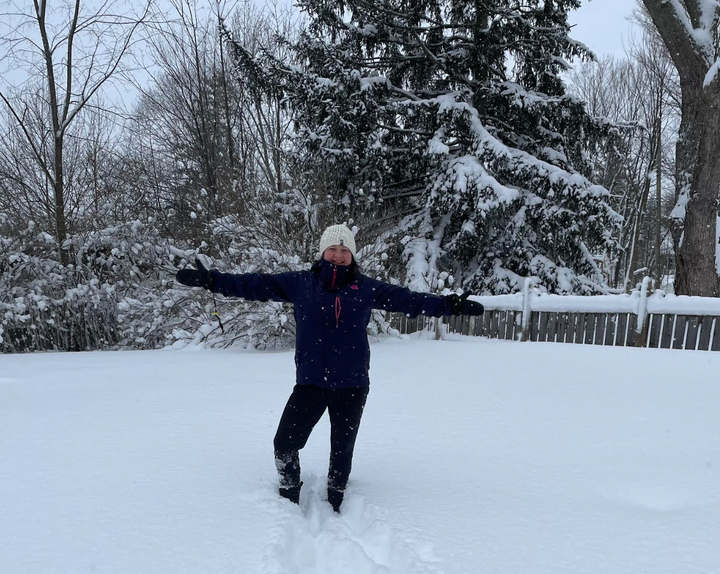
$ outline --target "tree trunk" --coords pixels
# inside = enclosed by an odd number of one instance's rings
[[[688,271],[685,260],[685,254],[682,249],[685,229],[687,205],[679,209],[678,201],[684,201],[691,194],[692,178],[698,154],[696,144],[698,139],[692,135],[695,125],[692,108],[689,103],[694,95],[683,90],[681,121],[679,129],[679,135],[676,145],[676,161],[675,165],[676,181],[675,199],[676,205],[671,214],[671,223],[670,227],[676,256],[675,263],[674,290],[675,294],[689,294]]]
[[[691,193],[686,208],[684,231],[678,259],[682,261],[682,268],[677,270],[687,274],[681,278],[681,290],[676,289],[677,294],[708,296],[720,296],[715,259],[716,221],[718,210],[718,198],[720,194],[720,116],[720,89],[716,80],[714,90],[707,86],[693,107],[693,125],[689,131],[690,141],[685,142],[690,150],[698,150],[689,182]]]
[[[720,189],[720,78],[717,74],[712,79],[708,74],[717,56],[712,54],[713,46],[703,38],[717,35],[720,13],[699,0],[686,0],[682,3],[653,0],[642,0],[668,49],[680,77],[682,92],[682,117],[677,148],[677,194],[681,201],[687,198],[683,215],[676,205],[675,216],[683,221],[682,236],[673,238],[678,244],[675,289],[676,294],[704,296],[720,296],[720,286],[715,261],[715,229]]]
[[[661,261],[661,249],[662,235],[661,231],[662,215],[662,128],[663,106],[663,84],[662,81],[658,101],[657,133],[659,134],[659,143],[656,150],[656,214],[654,246],[655,270],[655,281],[654,285],[655,289],[661,289],[664,272],[664,266]]]
[[[661,150],[662,138],[661,126],[656,122],[650,137],[648,149],[649,156],[643,184],[643,189],[638,203],[635,221],[632,236],[631,252],[624,285],[625,291],[628,292],[635,286],[635,276],[638,265],[640,232],[645,218],[645,211],[651,187],[651,169],[658,155],[658,150]]]
[[[64,265],[69,264],[69,255],[67,250],[62,247],[67,237],[67,233],[65,211],[64,188],[63,149],[63,138],[56,136],[54,144],[54,199],[55,213],[56,235],[59,247],[60,262]]]
[[[645,215],[645,211],[651,183],[649,172],[645,174],[643,188],[636,211],[631,240],[631,250],[624,285],[625,292],[628,292],[635,288],[636,282],[635,276],[638,265],[640,233]]]

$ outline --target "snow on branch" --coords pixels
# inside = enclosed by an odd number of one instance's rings
[[[709,69],[705,76],[703,84],[703,88],[710,86],[718,77],[720,73],[720,57],[715,62]]]
[[[716,51],[714,33],[717,27],[720,10],[720,2],[716,0],[688,0],[695,3],[698,10],[697,26],[694,26],[689,11],[680,0],[667,0],[673,12],[676,20],[696,46],[699,53],[710,67],[716,64]]]
[[[585,177],[578,173],[573,173],[542,160],[524,151],[510,147],[492,135],[482,123],[477,110],[469,103],[456,100],[454,94],[448,94],[419,102],[405,102],[406,104],[437,105],[439,113],[462,113],[469,121],[475,141],[475,155],[482,159],[492,160],[496,163],[505,161],[507,170],[513,170],[527,172],[534,178],[545,178],[560,191],[572,191],[580,197],[592,196],[597,197],[603,197],[608,196],[609,192],[601,186],[591,184]],[[504,194],[507,187],[498,190]],[[483,173],[487,176],[487,172],[483,168]],[[498,186],[500,184],[492,178]],[[468,166],[466,161],[463,165]]]
[[[720,0],[700,0],[700,23],[706,30],[711,31],[718,26],[718,16],[720,13]]]

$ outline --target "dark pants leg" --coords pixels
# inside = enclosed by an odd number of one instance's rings
[[[351,470],[353,453],[361,419],[368,394],[369,387],[359,388],[341,389],[333,391],[328,407],[331,426],[331,444],[330,463],[328,477],[328,488],[341,492],[345,490]]]
[[[300,486],[300,475],[299,452],[306,444],[313,429],[327,408],[327,400],[322,389],[312,385],[296,385],[283,411],[274,440],[275,461],[279,476],[279,482],[281,494],[288,495],[282,491],[287,490],[290,494],[289,498],[296,500],[299,496]]]

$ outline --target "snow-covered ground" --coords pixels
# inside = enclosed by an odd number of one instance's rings
[[[251,574],[255,573],[422,574],[716,574],[720,572],[720,353],[507,342],[457,337],[438,342],[413,337],[373,344],[372,387],[358,441],[351,484],[342,515],[337,517],[323,500],[330,428],[323,419],[302,454],[304,487],[300,508],[278,498],[271,445],[275,427],[293,383],[293,353],[200,350],[0,356],[0,574]]]

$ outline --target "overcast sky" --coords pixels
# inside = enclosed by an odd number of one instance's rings
[[[582,0],[581,8],[570,14],[570,23],[575,25],[571,34],[574,39],[583,43],[599,56],[609,54],[622,57],[633,27],[628,20],[636,5],[636,0]],[[19,75],[11,70],[12,61],[0,62],[0,74],[6,78],[14,78]],[[253,0],[259,8],[274,0]],[[296,0],[279,0],[284,3],[291,4]]]
[[[571,35],[576,40],[582,42],[598,55],[609,54],[617,56],[624,56],[623,46],[626,46],[633,27],[627,20],[637,5],[635,0],[583,0],[582,8],[570,14],[570,23],[576,25]],[[635,31],[636,36],[640,35]]]

